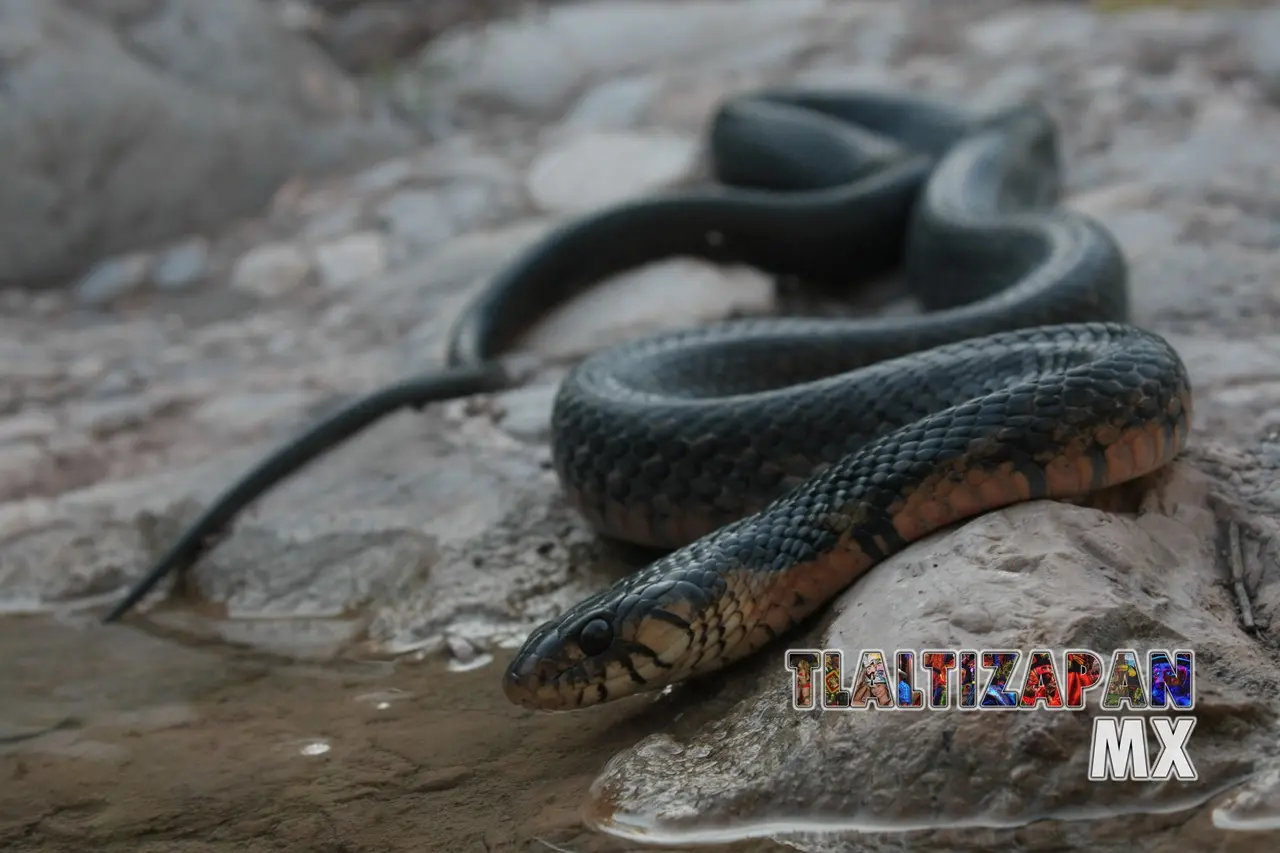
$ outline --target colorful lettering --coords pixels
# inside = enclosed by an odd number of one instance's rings
[[[914,651],[898,651],[896,655],[897,669],[897,704],[898,708],[914,709],[923,707],[923,692],[915,687],[915,680]]]
[[[956,668],[957,656],[956,651],[925,651],[921,656],[923,668],[930,673],[929,686],[929,708],[938,709],[949,707],[950,701],[950,671]]]
[[[1042,703],[1045,708],[1054,709],[1061,709],[1064,705],[1059,676],[1057,672],[1052,653],[1045,650],[1037,650],[1031,652],[1019,703],[1020,708],[1036,708]]]
[[[1143,685],[1137,653],[1132,650],[1117,650],[1113,655],[1110,673],[1102,705],[1106,709],[1114,709],[1122,707],[1127,703],[1130,709],[1138,710],[1147,708],[1146,690]]]
[[[982,666],[993,671],[982,693],[980,704],[985,708],[1009,708],[1016,707],[1018,703],[1018,693],[1005,688],[1021,655],[1018,651],[1004,650],[998,651],[982,652]]]

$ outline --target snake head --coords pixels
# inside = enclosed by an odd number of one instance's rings
[[[657,689],[749,653],[742,617],[723,575],[679,564],[685,556],[679,551],[577,605],[561,617],[535,629],[511,663],[504,677],[504,692],[512,703],[543,710],[570,710],[590,706],[640,692]]]

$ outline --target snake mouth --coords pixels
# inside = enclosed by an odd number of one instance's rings
[[[546,624],[532,634],[505,672],[502,691],[511,703],[535,710],[553,711],[576,710],[660,687],[687,676],[690,661],[698,659],[690,645],[693,634],[682,620],[673,621],[667,611],[656,607],[643,616],[632,620],[619,619],[611,613],[599,611]],[[602,622],[608,625],[608,637],[602,636]]]

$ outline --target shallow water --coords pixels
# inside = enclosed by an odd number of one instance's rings
[[[149,635],[133,626],[101,627],[86,617],[0,618],[0,849],[8,851],[340,850],[345,851],[613,851],[647,849],[588,830],[580,815],[590,784],[609,757],[647,735],[717,709],[684,713],[664,700],[625,701],[582,714],[538,715],[510,706],[498,688],[503,658],[466,672],[452,672],[438,656],[423,661],[343,660],[325,663],[293,663],[216,644],[195,645]],[[783,849],[763,841],[743,850]]]

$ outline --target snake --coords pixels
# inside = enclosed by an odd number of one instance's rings
[[[839,296],[896,273],[923,311],[889,316],[754,316],[665,331],[603,349],[575,363],[559,384],[551,410],[551,460],[565,499],[600,536],[663,550],[662,556],[534,628],[502,674],[502,690],[511,703],[544,712],[577,710],[706,676],[757,653],[805,622],[872,567],[932,533],[1015,503],[1078,498],[1153,473],[1173,460],[1187,443],[1193,401],[1186,367],[1168,340],[1131,322],[1127,260],[1115,237],[1096,219],[1063,205],[1063,160],[1056,121],[1045,107],[1032,103],[982,111],[903,91],[775,88],[725,97],[711,116],[706,151],[712,180],[622,201],[577,216],[545,235],[496,274],[455,320],[442,367],[359,397],[277,450],[217,499],[106,617],[118,620],[167,574],[186,570],[244,506],[282,479],[393,410],[508,388],[521,381],[510,357],[539,319],[604,278],[676,256],[752,268],[779,281]]]

